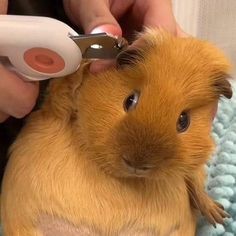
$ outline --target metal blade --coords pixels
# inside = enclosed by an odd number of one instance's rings
[[[82,55],[83,58],[92,59],[112,59],[116,58],[117,55],[128,46],[127,42],[124,38],[120,37],[116,37],[109,35],[106,33],[100,33],[98,34],[81,35],[75,36],[69,36],[78,46],[80,48]]]

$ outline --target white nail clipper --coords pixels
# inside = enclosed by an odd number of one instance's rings
[[[125,39],[113,36],[105,33],[84,35],[80,35],[66,24],[53,18],[32,16],[0,15],[0,56],[8,58],[14,70],[21,74],[29,80],[35,81],[64,76],[75,72],[78,68],[83,58],[98,59],[106,59],[115,58],[121,50],[123,50],[127,45]]]

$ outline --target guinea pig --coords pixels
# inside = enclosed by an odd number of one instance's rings
[[[10,157],[3,179],[1,213],[4,236],[77,236],[81,235],[128,236],[184,236],[195,236],[197,218],[200,212],[213,224],[223,223],[223,218],[228,216],[220,204],[213,201],[204,190],[205,175],[204,166],[214,150],[214,143],[211,136],[212,117],[218,101],[223,96],[230,99],[232,92],[229,81],[230,63],[219,49],[207,42],[192,38],[177,38],[161,30],[148,29],[138,37],[137,45],[124,50],[117,58],[117,67],[95,75],[89,72],[89,62],[82,65],[77,73],[63,78],[52,80],[49,87],[48,95],[41,109],[32,114],[10,150]]]

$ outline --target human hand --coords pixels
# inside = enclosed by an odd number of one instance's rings
[[[22,118],[31,111],[35,104],[38,94],[39,87],[38,83],[25,82],[22,78],[13,72],[7,70],[4,66],[0,64],[0,123],[5,121],[10,115],[17,118]],[[0,0],[0,14],[6,14],[7,10],[7,6],[8,0]]]
[[[64,6],[67,13],[71,20],[76,24],[83,27],[85,33],[100,32],[108,32],[113,34],[130,38],[135,31],[141,31],[144,26],[162,27],[175,35],[181,35],[182,31],[178,25],[173,14],[171,0],[145,0],[147,1],[139,0],[100,0],[99,3],[94,0],[64,0]]]
[[[131,40],[137,31],[141,31],[144,26],[155,27],[161,27],[167,30],[177,36],[185,36],[185,33],[182,31],[177,23],[173,14],[171,0],[109,0],[100,0],[99,2],[94,0],[64,0],[64,6],[67,14],[74,23],[83,28],[85,33],[92,33],[105,32],[120,36],[123,35],[126,39]],[[106,68],[107,62],[96,61],[98,62],[93,63],[90,70],[96,72]]]
[[[37,97],[38,97],[39,87],[38,83],[32,82],[26,82],[15,73],[8,70],[2,65],[0,63],[0,123],[5,121],[10,115],[17,118],[21,118],[28,114],[33,108],[35,104]]]

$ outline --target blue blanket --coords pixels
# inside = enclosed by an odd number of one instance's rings
[[[220,235],[225,236],[236,236],[236,82],[232,81],[233,90],[234,94],[231,100],[222,99],[219,105],[219,109],[213,127],[213,136],[215,140],[217,145],[217,149],[215,153],[209,162],[207,166],[208,179],[206,187],[209,194],[211,196],[216,200],[220,202],[225,208],[227,212],[231,215],[231,218],[225,220],[225,225],[219,225],[215,228],[207,224],[205,220],[201,219],[199,223],[198,232],[197,236],[216,236]]]

